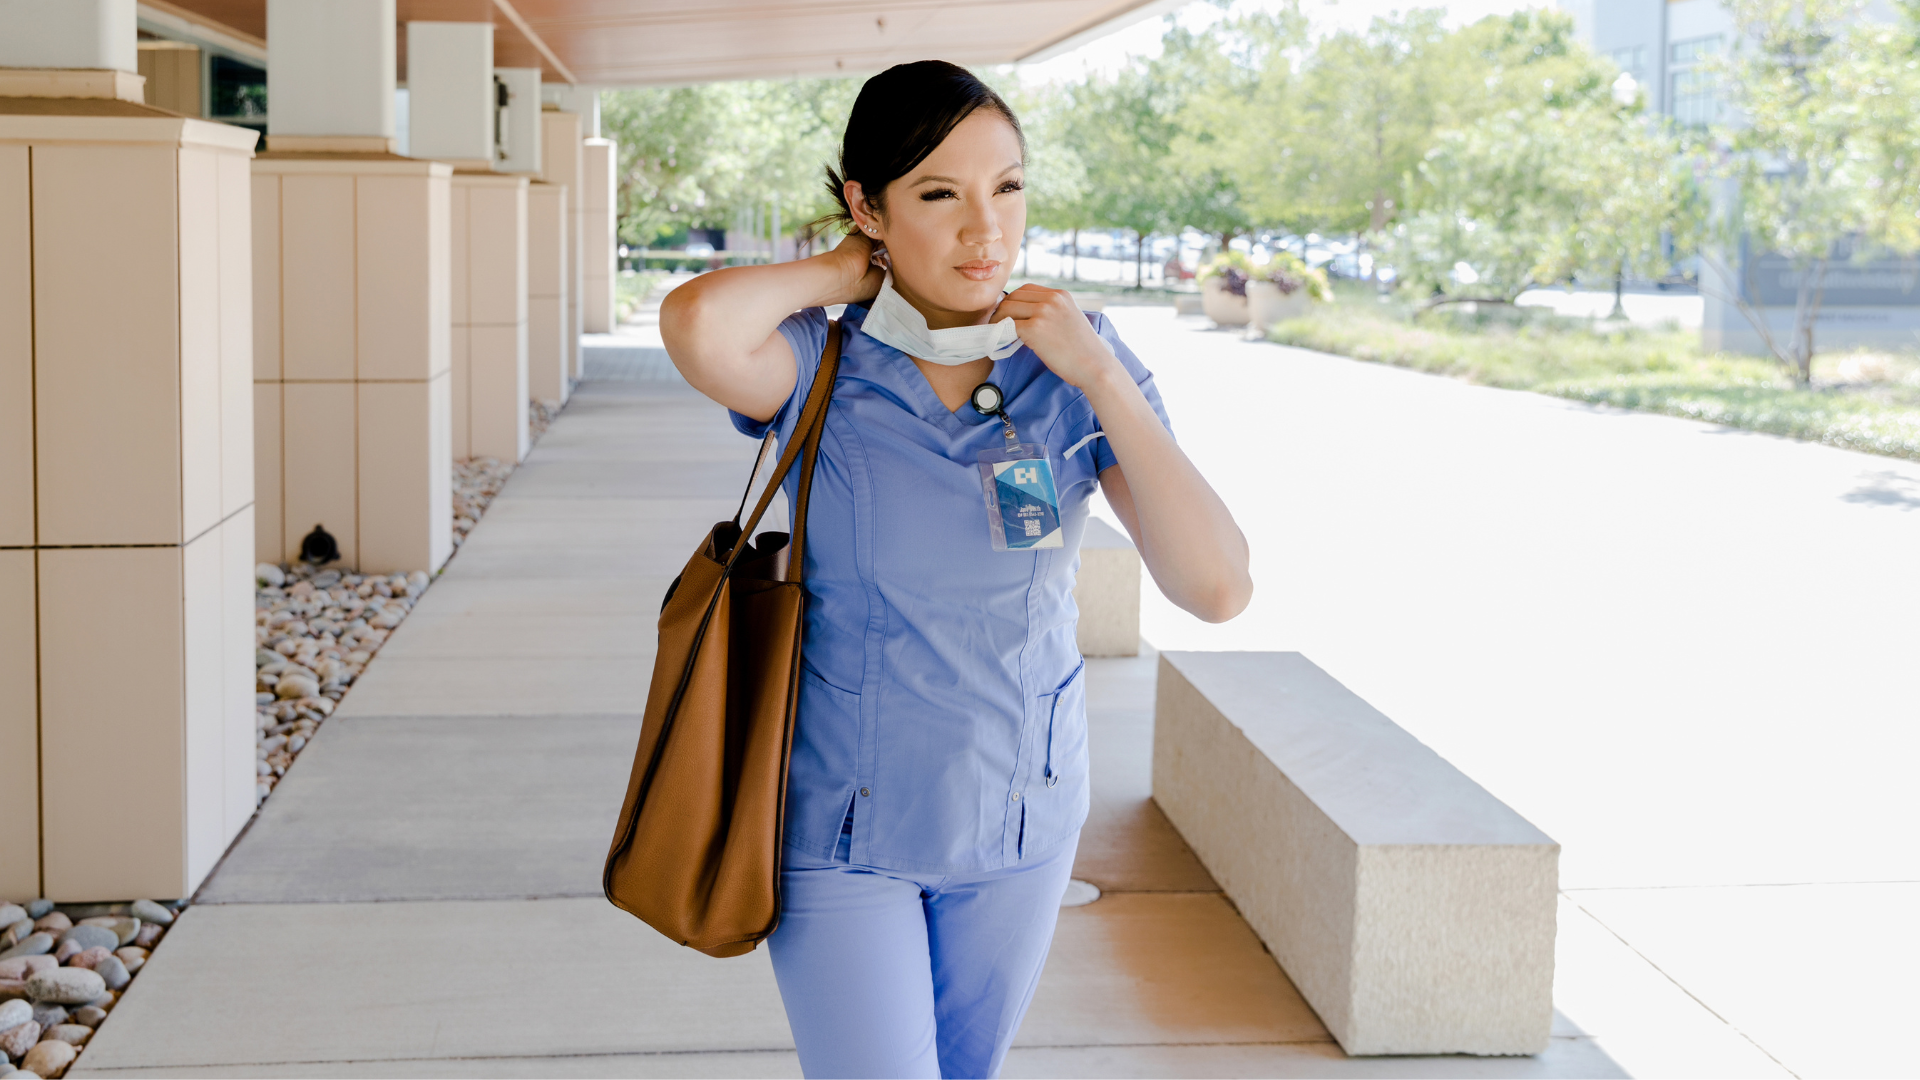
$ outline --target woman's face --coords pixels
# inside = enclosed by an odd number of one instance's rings
[[[933,329],[978,323],[1000,302],[1026,222],[1022,149],[1018,135],[1006,118],[991,109],[977,109],[961,122],[926,159],[885,188],[882,213],[874,214],[861,198],[858,183],[847,183],[847,197],[863,230],[886,245],[897,290],[924,315]]]

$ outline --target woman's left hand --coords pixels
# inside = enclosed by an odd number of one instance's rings
[[[1051,289],[1029,283],[1021,286],[1006,297],[994,313],[994,319],[1010,317],[1015,320],[1022,341],[1062,380],[1084,391],[1120,365],[1112,350],[1099,337],[1068,291]]]

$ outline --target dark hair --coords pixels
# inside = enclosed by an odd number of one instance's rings
[[[1018,119],[1002,97],[967,70],[946,61],[926,60],[895,66],[867,80],[854,103],[843,137],[839,170],[826,168],[827,185],[841,210],[817,222],[851,228],[854,220],[843,189],[846,181],[858,182],[870,205],[880,211],[885,187],[923,162],[960,123],[979,108],[996,111],[1010,123],[1019,138],[1024,159],[1026,144]]]

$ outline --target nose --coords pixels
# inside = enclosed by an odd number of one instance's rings
[[[989,198],[984,200],[978,199],[969,200],[959,236],[960,243],[967,246],[983,248],[999,241],[1004,235],[994,201]]]

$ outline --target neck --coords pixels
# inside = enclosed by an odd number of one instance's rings
[[[948,329],[956,327],[983,324],[989,321],[997,305],[976,311],[958,311],[942,308],[927,301],[907,284],[895,273],[892,286],[926,321],[930,330]]]

